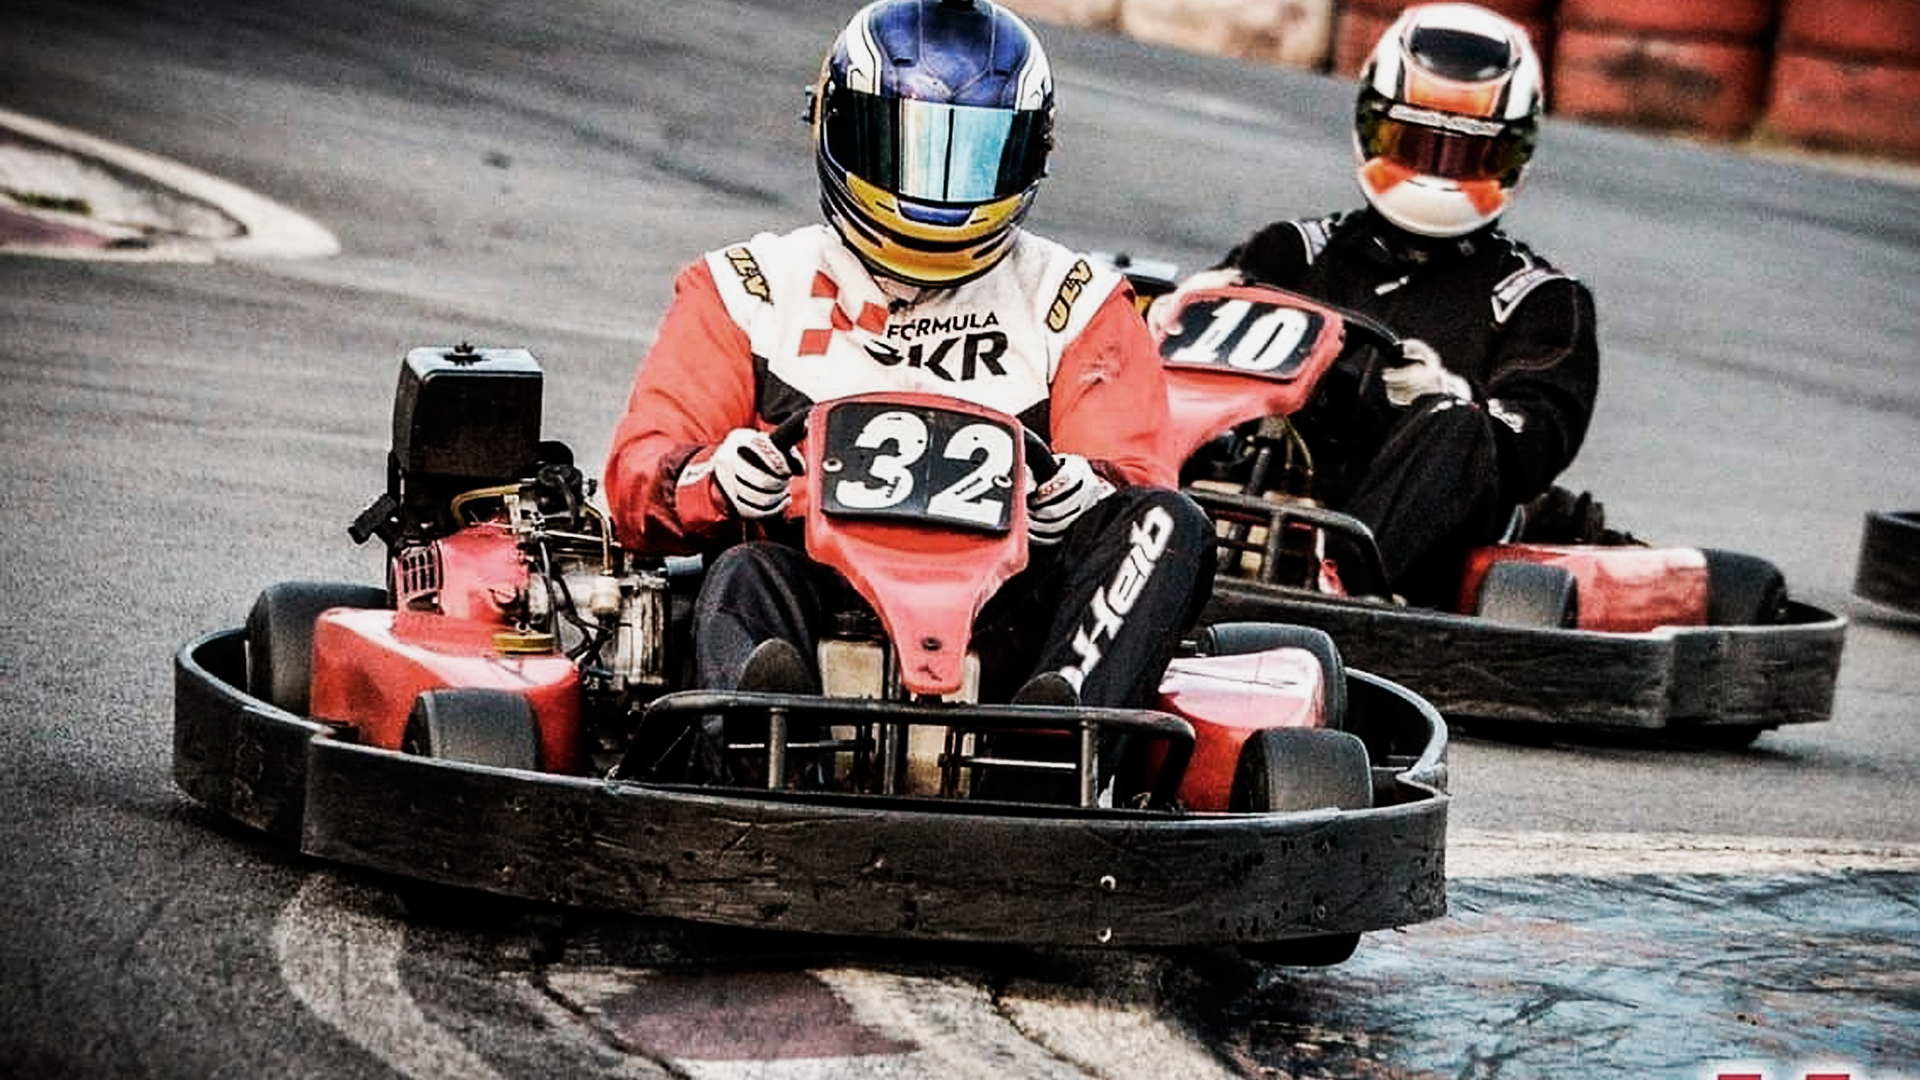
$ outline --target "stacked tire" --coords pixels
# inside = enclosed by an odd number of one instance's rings
[[[1751,131],[1765,108],[1777,0],[1562,0],[1555,21],[1555,52],[1549,83],[1548,108],[1558,115],[1605,124],[1680,133],[1721,141],[1741,139]]]
[[[1333,21],[1334,0],[1121,0],[1118,15],[1121,32],[1136,39],[1203,54],[1217,55],[1319,71],[1326,66]]]
[[[1425,0],[1341,0],[1334,24],[1332,69],[1337,75],[1356,76],[1382,35],[1406,8]],[[1548,57],[1552,24],[1550,16],[1552,0],[1474,0],[1481,6],[1504,15],[1518,23],[1528,32],[1536,51],[1544,63]]]
[[[1765,114],[1767,133],[1797,144],[1827,149],[1920,159],[1920,126],[1911,121],[1920,106],[1920,3],[1902,0],[1781,0],[1780,28],[1773,57],[1771,88]]]

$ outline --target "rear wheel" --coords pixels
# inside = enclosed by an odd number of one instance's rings
[[[1707,563],[1708,589],[1707,623],[1716,626],[1754,626],[1775,625],[1784,618],[1787,596],[1786,585],[1781,571],[1767,559],[1743,553],[1716,549],[1702,549]]]
[[[246,620],[247,668],[246,688],[249,695],[296,715],[307,715],[313,664],[314,625],[321,612],[338,607],[373,609],[386,607],[387,595],[383,589],[355,584],[328,582],[284,582],[269,587],[258,596]]]
[[[1289,623],[1248,621],[1219,623],[1202,628],[1199,641],[1202,652],[1213,656],[1239,655],[1285,647],[1302,648],[1319,660],[1323,672],[1325,689],[1325,728],[1343,729],[1347,706],[1347,682],[1342,658],[1332,637],[1322,629]]]
[[[1255,733],[1243,747],[1230,796],[1229,809],[1240,812],[1268,812],[1318,809],[1363,810],[1373,805],[1370,761],[1364,743],[1351,733],[1324,729],[1268,729]],[[1241,954],[1257,963],[1293,966],[1332,966],[1351,958],[1361,938],[1358,932],[1310,936],[1241,946]]]
[[[1578,619],[1577,579],[1565,567],[1516,560],[1492,563],[1482,581],[1476,605],[1476,614],[1489,621],[1505,625],[1538,628],[1572,628]]]
[[[446,688],[424,691],[416,699],[403,736],[402,752],[414,755],[501,768],[533,770],[539,769],[539,735],[530,705],[524,696],[509,691],[479,688]]]

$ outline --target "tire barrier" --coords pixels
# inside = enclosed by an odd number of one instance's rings
[[[1477,0],[1523,25],[1547,69],[1547,112],[1578,120],[1730,142],[1748,138],[1920,163],[1920,127],[1907,120],[1920,112],[1920,2],[1910,0]],[[1222,55],[1354,77],[1379,38],[1405,8],[1423,0],[1004,0],[1010,7],[1038,20],[1105,29],[1191,52]]]
[[[1615,125],[1687,133],[1721,141],[1745,136],[1760,116],[1765,103],[1774,17],[1773,0],[1665,0],[1659,4],[1627,0],[1563,0],[1555,18],[1556,38],[1549,79],[1548,107],[1559,115]]]
[[[1119,29],[1132,38],[1200,53],[1227,56],[1316,70],[1326,66],[1335,0],[1120,0]]]
[[[1355,76],[1379,39],[1404,9],[1422,0],[1341,0],[1334,21],[1331,71],[1347,78]],[[1552,0],[1479,0],[1480,5],[1511,18],[1525,29],[1544,63],[1549,55],[1552,26],[1549,15]]]
[[[1867,514],[1861,542],[1853,591],[1858,597],[1920,616],[1920,512],[1897,512],[1877,511]]]
[[[1920,159],[1920,130],[1909,120],[1920,107],[1920,3],[1883,3],[1876,0],[1783,0],[1780,30],[1772,60],[1771,87],[1762,125],[1767,136],[1815,148]]]

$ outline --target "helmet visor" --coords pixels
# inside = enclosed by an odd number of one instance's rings
[[[1048,114],[1042,110],[1020,110],[944,104],[882,96],[841,88],[824,103],[822,134],[824,150],[839,168],[900,197],[939,203],[983,203],[1027,191],[1043,174],[1048,147]]]
[[[1482,180],[1508,180],[1531,159],[1536,125],[1527,121],[1505,121],[1471,117],[1391,100],[1371,90],[1361,97],[1357,113],[1356,133],[1365,159],[1385,158],[1421,174],[1459,181]]]

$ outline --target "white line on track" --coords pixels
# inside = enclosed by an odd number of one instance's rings
[[[398,968],[406,929],[400,921],[367,914],[369,891],[324,872],[311,875],[281,914],[274,929],[274,943],[284,981],[299,1000],[318,1017],[402,1075],[420,1080],[503,1080],[499,1075],[453,1034],[433,1023],[419,1008],[401,982]]]
[[[212,205],[238,222],[245,231],[237,237],[180,245],[163,243],[151,250],[100,251],[61,248],[58,254],[87,258],[129,259],[204,258],[208,248],[217,256],[241,258],[302,258],[331,256],[339,251],[339,243],[330,231],[308,218],[247,189],[176,162],[30,116],[0,109],[0,128],[8,128],[72,154],[98,161],[147,179],[155,185]]]

